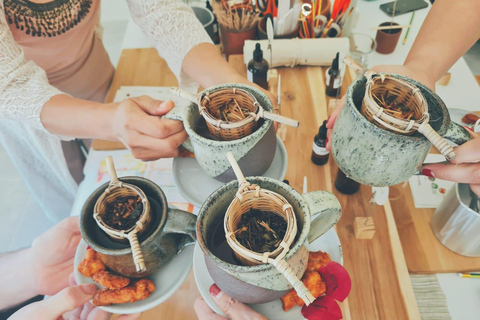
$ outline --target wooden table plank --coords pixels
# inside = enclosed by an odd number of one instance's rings
[[[415,300],[411,301],[413,295],[408,286],[409,282],[405,269],[405,262],[402,270],[402,252],[397,241],[390,234],[395,231],[395,223],[383,209],[377,206],[373,212],[377,232],[373,240],[356,240],[353,234],[353,218],[357,216],[365,216],[368,209],[367,203],[372,189],[363,186],[360,192],[352,196],[345,196],[333,190],[342,204],[344,214],[337,227],[338,232],[343,248],[346,267],[352,275],[353,284],[352,293],[345,303],[341,304],[345,319],[365,320],[378,319],[419,319]],[[289,68],[282,68],[278,70],[282,77],[282,114],[296,118],[301,122],[299,129],[288,128],[285,143],[289,156],[289,165],[286,177],[294,188],[302,191],[304,175],[308,177],[308,190],[332,190],[332,179],[337,169],[332,158],[326,166],[316,166],[310,160],[313,138],[323,120],[327,118],[327,101],[325,97],[324,68],[298,67],[293,69]],[[166,69],[166,65],[153,49],[123,50],[108,99],[112,100],[116,91],[121,85],[154,85],[158,86],[173,85],[172,74]],[[141,320],[158,319],[158,315],[168,315],[168,319],[197,319],[193,310],[193,303],[198,294],[193,277],[192,272],[179,291],[161,305],[144,313]],[[231,62],[237,69],[244,70],[239,58],[232,57]],[[352,80],[348,75],[345,84]],[[407,286],[400,283],[407,281]]]

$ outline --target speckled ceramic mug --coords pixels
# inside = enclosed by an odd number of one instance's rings
[[[203,170],[210,176],[222,182],[228,182],[234,180],[235,176],[231,167],[225,155],[231,151],[234,155],[245,176],[255,176],[262,175],[270,166],[274,159],[276,148],[276,140],[274,127],[271,120],[263,119],[259,119],[260,124],[255,132],[243,138],[230,141],[220,141],[208,139],[197,133],[198,125],[199,121],[202,117],[198,110],[198,106],[183,99],[183,103],[176,103],[176,107],[166,115],[167,118],[179,120],[183,121],[186,130],[190,138],[183,145],[189,150],[195,153],[196,159]],[[267,111],[273,112],[273,106],[269,98],[261,91],[251,86],[240,84],[225,84],[218,86],[212,87],[202,92],[204,93],[222,88],[229,88],[234,87],[243,89],[253,94],[262,107]]]
[[[336,120],[331,138],[332,154],[339,168],[350,178],[362,184],[380,187],[395,185],[408,179],[414,174],[419,171],[432,145],[423,135],[417,132],[410,136],[392,132],[381,128],[369,121],[361,114],[360,109],[365,92],[366,78],[362,77],[353,82],[347,90],[346,104]],[[438,95],[420,83],[404,76],[389,74],[389,75],[412,83],[419,88],[427,101],[430,118],[429,124],[442,136],[458,144],[461,144],[471,139],[468,131],[461,126],[451,121],[447,108]]]
[[[227,263],[216,256],[211,252],[207,244],[209,236],[218,223],[222,223],[227,209],[238,190],[238,181],[233,181],[216,190],[204,203],[198,216],[196,229],[198,242],[204,254],[207,267],[211,276],[220,289],[236,300],[246,303],[263,303],[272,301],[281,297],[292,287],[282,274],[271,264],[263,264],[255,266],[244,266]],[[292,206],[296,215],[298,230],[297,238],[285,258],[298,277],[301,278],[306,268],[308,260],[308,251],[305,245],[307,241],[311,242],[318,238],[333,227],[341,216],[341,207],[336,197],[331,193],[322,191],[316,191],[301,195],[288,185],[273,179],[265,177],[246,177],[251,184],[257,184],[262,188],[274,191],[283,196]]]
[[[133,262],[132,251],[128,243],[124,244],[111,241],[105,233],[97,225],[93,217],[93,210],[97,200],[109,184],[104,184],[92,193],[83,206],[80,216],[80,230],[83,238],[89,246],[98,252],[103,262],[116,273],[133,278],[145,277],[155,272],[167,263],[186,246],[195,243],[196,237],[195,230],[196,216],[188,212],[169,208],[167,200],[161,188],[153,182],[147,179],[139,177],[122,177],[120,180],[137,186],[142,189],[148,198],[151,206],[152,220],[152,226],[140,242],[147,271],[138,273]]]

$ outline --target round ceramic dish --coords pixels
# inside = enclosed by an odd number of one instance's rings
[[[208,175],[200,166],[196,160],[191,158],[174,158],[173,163],[173,174],[177,187],[181,194],[187,201],[200,208],[209,195],[225,184]],[[288,158],[284,144],[277,135],[276,140],[277,143],[275,156],[271,165],[263,175],[280,181],[284,179],[287,170]]]
[[[204,255],[197,242],[195,248],[193,258],[193,267],[194,275],[198,290],[211,309],[215,311],[218,314],[225,316],[218,307],[209,292],[209,288],[214,282],[209,273],[206,265]],[[322,236],[310,244],[306,245],[309,251],[316,251],[320,250],[329,253],[332,261],[343,264],[343,257],[341,244],[337,234],[334,229],[331,229]],[[286,312],[283,311],[281,301],[278,299],[269,303],[257,304],[251,304],[250,306],[255,310],[269,319],[282,320],[296,320],[303,319],[301,312],[301,308],[297,306]]]
[[[193,246],[189,246],[177,255],[166,265],[160,270],[148,277],[154,282],[156,289],[152,295],[148,298],[134,303],[128,303],[99,307],[101,309],[111,313],[120,314],[128,314],[139,313],[151,309],[165,301],[175,293],[182,284],[188,275],[192,265],[192,259],[194,250]],[[78,271],[78,266],[84,258],[87,248],[86,242],[82,239],[78,246],[74,260],[74,274],[77,284],[82,284],[95,283],[92,279],[84,276]]]

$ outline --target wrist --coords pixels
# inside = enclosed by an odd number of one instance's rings
[[[405,61],[404,66],[406,68],[409,70],[409,74],[412,74],[414,79],[424,84],[430,88],[430,89],[435,90],[435,84],[437,80],[438,80],[433,67],[430,67],[429,64],[422,61],[418,61],[415,60],[411,61]]]
[[[96,109],[102,122],[101,130],[100,135],[103,139],[111,141],[119,141],[118,136],[116,130],[116,116],[117,110],[119,106],[119,103],[109,103],[101,106]]]

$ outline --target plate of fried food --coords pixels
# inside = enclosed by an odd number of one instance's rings
[[[108,312],[118,314],[126,314],[139,313],[150,309],[158,305],[166,300],[175,293],[187,277],[192,265],[193,246],[186,247],[183,251],[176,255],[170,262],[155,273],[146,278],[136,279],[126,277],[113,273],[103,263],[95,250],[89,247],[82,238],[77,249],[74,264],[74,273],[77,284],[97,283],[101,288],[93,298],[92,303],[102,309]]]
[[[327,290],[327,285],[317,271],[329,263],[334,261],[338,264],[343,264],[343,259],[342,248],[338,236],[333,228],[312,243],[307,245],[307,248],[310,252],[307,268],[302,280],[307,287],[315,297],[322,296]],[[258,304],[250,304],[252,308],[269,319],[282,320],[297,320],[306,318],[302,314],[302,307],[303,301],[297,295],[293,289],[280,299],[268,303]],[[209,292],[209,288],[214,282],[208,272],[203,253],[198,244],[196,244],[193,260],[193,266],[196,283],[200,293],[211,309],[217,313],[224,316],[223,312],[218,307]]]

